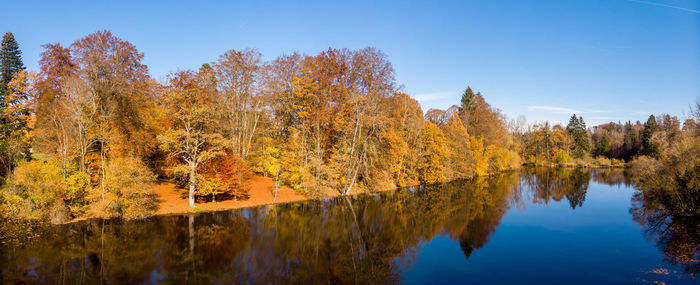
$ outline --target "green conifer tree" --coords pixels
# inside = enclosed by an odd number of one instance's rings
[[[650,115],[646,123],[644,124],[644,128],[642,132],[642,145],[644,154],[652,156],[656,155],[656,148],[652,141],[653,134],[657,131],[658,127],[654,115]]]
[[[9,85],[15,75],[24,70],[23,64],[21,60],[21,52],[15,39],[13,34],[9,32],[2,37],[0,43],[0,163],[1,167],[0,174],[4,176],[8,175],[14,164],[12,152],[9,148],[12,135],[19,127],[9,118],[5,117],[4,112],[6,105],[6,97],[10,94]]]
[[[15,74],[25,69],[21,59],[21,52],[13,34],[9,32],[4,34],[0,43],[0,110],[4,109],[4,99],[7,94],[8,85]]]
[[[612,154],[611,150],[610,140],[607,134],[604,134],[602,138],[600,139],[596,145],[596,153],[600,156],[604,156],[610,158],[611,158]]]
[[[581,116],[577,117],[574,113],[570,119],[566,129],[573,141],[572,148],[573,153],[575,158],[583,158],[590,149],[590,144],[586,127],[585,122]]]

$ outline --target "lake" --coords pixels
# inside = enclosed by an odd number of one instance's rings
[[[465,283],[474,284],[512,283],[521,284],[547,283],[562,284],[693,283],[699,271],[698,259],[680,258],[680,252],[697,250],[696,237],[684,238],[678,225],[665,216],[645,208],[639,191],[629,184],[622,170],[529,168],[493,177],[408,188],[374,194],[191,215],[158,216],[143,220],[131,221],[97,219],[65,225],[36,225],[24,235],[25,227],[17,227],[16,238],[4,241],[0,251],[0,283],[93,284],[207,283],[282,284],[383,284],[390,283],[423,284]]]

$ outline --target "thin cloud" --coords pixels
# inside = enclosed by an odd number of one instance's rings
[[[675,9],[678,10],[689,12],[693,13],[700,14],[700,10],[696,10],[682,7],[653,2],[638,0],[629,0],[627,1],[633,2],[650,5]]]
[[[591,110],[583,112],[586,113],[597,114],[600,113],[612,113],[615,111],[607,110]]]
[[[544,111],[551,112],[557,114],[578,114],[576,115],[591,114],[613,113],[617,111],[596,109],[592,110],[578,110],[564,107],[552,106],[528,106],[528,110],[537,111]]]
[[[546,111],[553,112],[559,114],[564,114],[583,113],[580,111],[564,107],[550,106],[528,106],[528,109],[531,110]]]

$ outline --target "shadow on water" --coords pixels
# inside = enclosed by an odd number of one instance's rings
[[[544,204],[566,200],[572,209],[583,206],[590,181],[612,185],[627,184],[624,172],[606,170],[533,168],[486,178],[401,189],[384,193],[192,215],[159,216],[137,221],[107,220],[92,220],[67,225],[53,226],[13,222],[3,223],[3,244],[0,250],[0,283],[50,283],[54,284],[145,283],[256,283],[309,283],[356,284],[401,283],[401,270],[414,264],[422,245],[437,236],[447,237],[458,243],[466,259],[488,243],[507,211],[513,207],[521,207],[526,196],[530,196],[535,203]],[[686,223],[654,212],[636,194],[632,210],[635,219],[670,261],[688,263],[687,274],[698,274],[698,228],[688,229]]]

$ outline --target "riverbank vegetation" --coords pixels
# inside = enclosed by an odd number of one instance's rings
[[[687,120],[679,130],[678,123],[664,118],[657,131],[651,134],[651,143],[655,152],[649,156],[642,156],[633,161],[631,169],[634,184],[641,190],[633,199],[633,206],[631,210],[637,222],[644,227],[645,235],[655,241],[667,260],[674,264],[681,264],[687,274],[697,277],[700,271],[700,135],[700,98],[691,111],[693,118]]]
[[[66,47],[59,44],[44,44],[38,71],[25,71],[18,44],[10,32],[3,36],[0,61],[0,174],[3,178],[0,193],[2,212],[9,216],[59,223],[81,217],[123,217],[129,219],[149,216],[159,205],[152,186],[158,179],[171,181],[186,191],[191,209],[197,200],[248,199],[249,179],[256,174],[274,179],[273,202],[281,185],[313,198],[326,196],[330,191],[343,195],[353,192],[383,190],[490,175],[517,168],[522,164],[543,165],[614,167],[636,159],[640,165],[651,159],[658,166],[672,163],[675,154],[687,170],[698,159],[677,148],[692,151],[693,140],[697,141],[697,119],[681,122],[670,115],[650,116],[646,123],[611,123],[588,128],[583,117],[574,115],[566,126],[545,123],[529,125],[526,120],[509,121],[499,110],[489,105],[483,95],[467,86],[459,102],[446,110],[422,110],[418,102],[402,91],[386,55],[373,47],[359,50],[330,49],[315,55],[292,53],[267,61],[254,49],[228,51],[212,62],[203,63],[199,69],[173,72],[161,83],[152,78],[137,47],[105,30],[85,36]],[[640,171],[657,173],[662,166]],[[684,185],[698,185],[693,180],[678,182]]]

